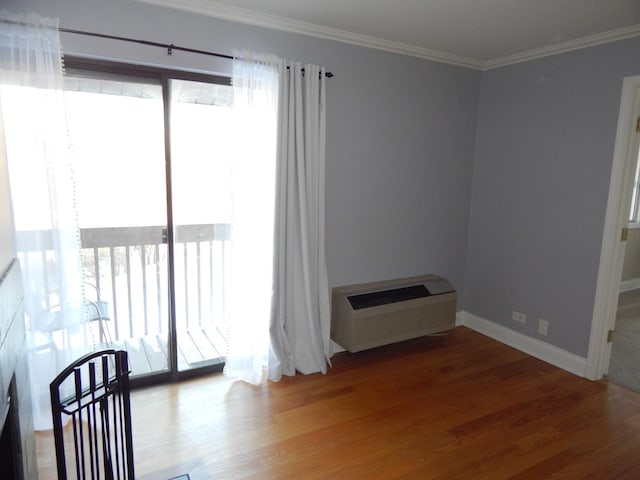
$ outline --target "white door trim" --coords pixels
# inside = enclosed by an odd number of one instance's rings
[[[637,142],[637,135],[632,134],[635,130],[635,121],[640,111],[640,76],[624,78],[621,100],[606,213],[590,338],[585,377],[595,380],[600,379],[608,370],[612,344],[606,342],[608,330],[614,327],[618,300],[625,244],[620,241],[621,230],[628,223],[628,213],[631,200],[631,190],[633,182],[635,159],[631,153]]]

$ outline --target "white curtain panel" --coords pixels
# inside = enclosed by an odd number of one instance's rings
[[[273,56],[234,52],[234,109],[240,137],[233,139],[238,147],[234,161],[232,238],[232,258],[229,270],[229,304],[227,315],[230,324],[225,375],[255,383],[264,380],[265,368],[268,380],[279,380],[282,375],[295,375],[296,371],[306,374],[326,371],[332,355],[330,337],[330,303],[325,254],[324,206],[326,97],[325,70],[318,66],[285,61]]]
[[[236,137],[230,140],[234,146],[234,156],[232,160],[232,208],[230,256],[226,279],[228,300],[225,314],[229,325],[228,336],[228,348],[224,375],[257,384],[261,382],[269,351],[268,334],[272,287],[272,265],[276,148],[278,65],[278,57],[242,52],[234,52],[233,75],[233,86],[234,98],[233,109]]]
[[[324,68],[309,64],[303,65],[297,62],[282,62],[279,67],[280,74],[278,120],[278,157],[277,171],[273,297],[270,332],[271,356],[268,371],[269,380],[278,380],[283,375],[293,375],[298,371],[304,374],[319,372],[325,373],[332,354],[330,338],[330,304],[325,255],[325,159],[326,89]]]
[[[86,331],[82,329],[83,311],[80,307],[83,298],[80,253],[80,237],[76,219],[74,175],[71,165],[64,106],[62,56],[56,20],[42,18],[36,15],[14,15],[2,10],[0,14],[0,103],[6,146],[13,211],[16,231],[16,245],[23,275],[25,312],[27,327],[27,346],[31,380],[35,429],[52,428],[48,385],[55,375],[74,359],[88,350]]]

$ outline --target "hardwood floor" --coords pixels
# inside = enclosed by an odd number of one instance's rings
[[[299,375],[257,387],[229,380],[220,375],[135,391],[132,396],[135,454],[138,475],[201,459],[212,479],[548,479],[640,479],[640,395],[602,381],[593,382],[575,376],[460,326],[446,336],[427,337],[355,354],[337,353],[327,375]],[[37,434],[40,480],[53,479],[55,458],[50,433]]]

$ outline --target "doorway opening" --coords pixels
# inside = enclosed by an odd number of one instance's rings
[[[620,296],[622,272],[629,234],[630,218],[631,204],[638,198],[637,166],[640,144],[640,76],[624,79],[610,184],[595,301],[586,374],[586,378],[601,379],[609,370],[612,356],[612,339],[615,343],[615,327],[619,301],[630,306],[630,299]]]
[[[631,167],[633,183],[627,226],[623,231],[624,238],[622,271],[611,353],[608,370],[606,376],[609,381],[640,393],[640,160],[640,112],[637,108],[634,114],[636,120],[635,126],[630,133],[629,152],[627,161]],[[640,92],[636,92],[636,97],[640,96]]]

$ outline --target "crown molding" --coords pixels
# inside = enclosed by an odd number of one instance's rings
[[[207,0],[132,0],[132,1],[181,10],[235,22],[293,33],[301,34],[401,54],[474,69],[482,69],[483,62],[469,58],[398,42],[390,41],[331,28],[247,9],[223,4]]]
[[[314,24],[224,4],[209,0],[130,0],[132,1],[181,10],[244,24],[311,36],[390,52],[478,70],[488,70],[611,42],[633,37],[640,36],[640,25],[635,25],[585,37],[484,61],[398,42],[391,41],[322,26]]]
[[[630,26],[568,41],[554,44],[541,48],[529,50],[515,54],[494,59],[483,62],[481,66],[482,71],[523,62],[594,46],[634,37],[640,36],[640,24]]]

